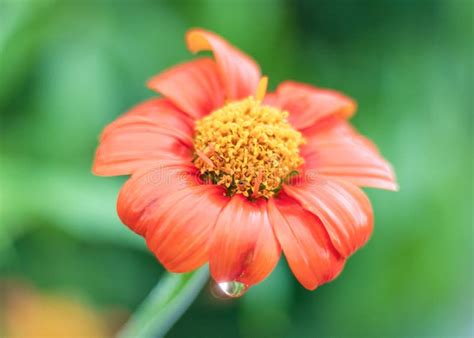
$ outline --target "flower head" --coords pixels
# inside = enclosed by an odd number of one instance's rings
[[[289,81],[281,83],[273,93],[266,93],[267,77],[262,77],[255,61],[214,33],[194,28],[185,36],[191,52],[213,51],[214,58],[201,58],[175,66],[151,79],[148,86],[162,95],[140,104],[105,128],[96,155],[93,170],[98,176],[131,175],[119,194],[117,209],[121,220],[134,231],[144,237],[150,249],[167,269],[174,272],[185,272],[193,270],[208,262],[212,276],[219,284],[236,286],[241,291],[240,285],[250,286],[260,282],[273,270],[283,251],[294,274],[304,287],[312,289],[335,278],[341,271],[347,258],[367,242],[372,232],[373,216],[370,202],[360,187],[370,187],[397,190],[393,169],[382,157],[374,144],[357,132],[347,121],[355,112],[357,106],[353,100],[338,92]]]

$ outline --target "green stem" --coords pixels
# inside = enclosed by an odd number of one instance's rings
[[[181,274],[168,273],[161,279],[135,313],[131,317],[118,334],[118,338],[139,338],[162,337],[181,316],[197,296],[208,279],[209,273],[207,267],[204,267],[191,273]]]

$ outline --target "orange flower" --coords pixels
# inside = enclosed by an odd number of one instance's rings
[[[267,78],[263,78],[255,61],[214,33],[195,28],[186,34],[187,47],[193,52],[212,50],[214,58],[205,57],[178,65],[149,80],[148,86],[162,95],[140,104],[105,128],[96,154],[93,172],[99,176],[132,175],[120,192],[117,204],[118,213],[123,223],[145,238],[148,246],[165,268],[173,272],[191,271],[209,262],[212,277],[224,286],[233,281],[237,286],[251,286],[265,279],[276,265],[283,251],[294,274],[304,287],[312,289],[335,278],[341,271],[347,258],[367,242],[372,232],[373,216],[370,202],[360,187],[371,187],[392,190],[398,189],[391,166],[379,153],[375,145],[359,134],[347,121],[356,111],[356,102],[338,92],[289,81],[281,83],[274,93],[266,93]]]

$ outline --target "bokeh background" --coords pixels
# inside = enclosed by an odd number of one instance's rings
[[[115,212],[116,195],[125,178],[98,178],[89,172],[100,129],[133,105],[155,94],[144,87],[147,79],[168,67],[193,57],[184,46],[184,32],[195,25],[216,31],[254,57],[270,77],[270,88],[287,78],[343,91],[357,100],[360,108],[352,123],[378,144],[383,154],[394,164],[401,188],[398,193],[368,190],[375,210],[376,226],[371,241],[350,259],[339,279],[310,293],[295,281],[283,260],[271,277],[237,300],[215,299],[207,286],[189,310],[169,333],[169,337],[412,337],[416,336],[473,337],[473,71],[473,2],[468,0],[417,0],[231,1],[205,0],[183,1],[96,1],[0,0],[0,157],[0,336],[21,337],[53,336],[104,337],[113,334],[157,282],[164,270],[147,251],[142,240],[122,226]]]

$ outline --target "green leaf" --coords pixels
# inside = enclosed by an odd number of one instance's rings
[[[209,274],[207,266],[190,273],[182,274],[167,273],[158,283],[122,330],[118,334],[118,338],[137,338],[162,337],[180,317],[190,305],[208,279]]]

